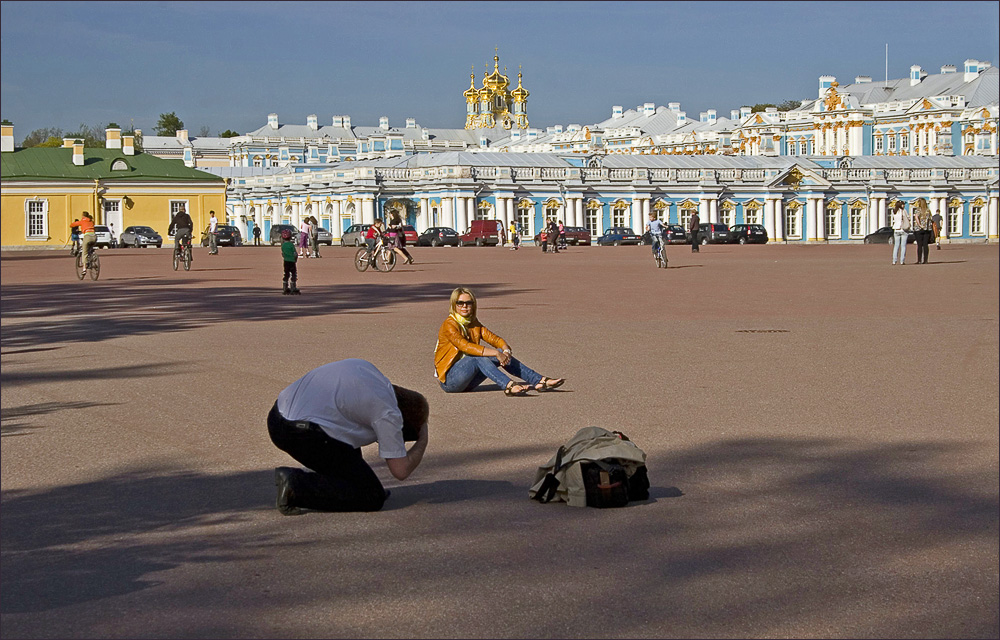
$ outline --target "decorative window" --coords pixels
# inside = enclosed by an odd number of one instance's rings
[[[484,201],[480,203],[475,213],[475,219],[479,220],[483,220],[490,219],[490,214],[491,208],[489,202]]]
[[[951,202],[948,206],[948,236],[957,236],[961,235],[962,231],[961,210],[962,212],[961,204],[957,202]]]
[[[974,204],[971,209],[970,218],[970,235],[985,235],[985,229],[983,223],[983,207],[978,204]]]
[[[839,237],[838,228],[839,208],[835,207],[828,207],[825,211],[825,238],[835,238]]]
[[[802,156],[808,155],[808,142],[804,141],[800,143],[800,155],[804,155]]]
[[[622,203],[615,203],[612,213],[612,227],[623,227],[627,226],[628,212],[628,207]]]
[[[746,208],[744,216],[746,224],[761,224],[760,219],[760,209],[756,208]]]
[[[907,151],[909,147],[909,134],[903,134],[900,139],[900,147],[902,151]]]
[[[720,212],[720,222],[727,226],[731,226],[733,223],[733,214],[732,209],[728,208],[723,208]]]
[[[863,234],[864,209],[857,207],[851,207],[849,214],[849,233],[850,237],[861,237]]]
[[[874,138],[874,152],[877,154],[881,154],[883,151],[883,136],[879,135]]]
[[[531,230],[532,224],[532,214],[534,208],[522,205],[517,208],[517,220],[520,226],[521,232],[521,237],[530,237],[534,235]]]
[[[887,144],[887,148],[890,153],[894,152],[896,149],[896,141],[897,135],[891,134],[888,138]]]
[[[187,207],[188,202],[185,200],[170,200],[169,203],[169,217],[167,221],[168,226],[172,220],[174,215],[183,208],[188,214],[192,213],[190,212]]]
[[[255,167],[263,167],[263,159],[259,156],[255,156],[252,161],[252,166]]]
[[[117,159],[112,163],[111,168],[112,171],[129,171],[129,166],[125,161],[121,159]]]
[[[48,240],[48,204],[47,200],[27,200],[25,209],[26,217],[26,239]]]
[[[790,238],[800,238],[801,236],[799,228],[799,207],[789,207],[784,211],[785,231],[785,237]]]
[[[797,155],[796,152],[797,148],[797,143],[791,140],[788,144],[788,155],[793,155],[791,156]]]
[[[591,236],[596,236],[600,234],[599,222],[601,209],[594,207],[588,207],[586,211],[585,220],[585,225]]]
[[[680,225],[686,230],[689,228],[691,220],[693,216],[696,212],[695,208],[686,207],[682,207],[680,211]]]

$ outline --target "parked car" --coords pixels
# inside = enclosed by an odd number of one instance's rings
[[[128,226],[122,233],[119,240],[120,244],[124,247],[144,248],[147,246],[153,245],[159,248],[162,246],[162,237],[153,228],[146,226]]]
[[[469,228],[466,233],[460,236],[459,246],[469,245],[473,244],[477,246],[498,245],[500,241],[501,228],[502,222],[497,220],[473,220]]]
[[[614,246],[631,244],[638,245],[641,241],[641,237],[635,234],[631,228],[627,227],[611,227],[601,236],[597,240],[598,246],[605,246],[610,245]]]
[[[418,236],[416,243],[419,246],[433,246],[433,247],[445,245],[458,246],[459,240],[459,234],[452,227],[430,227]]]
[[[292,234],[292,239],[297,240],[299,232],[296,226],[288,224],[278,224],[271,226],[268,240],[270,245],[274,246],[279,244],[282,242],[281,235],[282,231],[288,229]]]
[[[868,234],[864,239],[864,244],[892,244],[894,231],[893,231],[892,227],[886,226],[879,229],[871,234]],[[907,244],[915,242],[915,236],[911,231],[907,236]]]
[[[730,230],[728,226],[724,224],[712,223],[701,223],[699,226],[699,234],[700,244],[704,245],[711,244],[725,244],[730,242]]]
[[[220,246],[224,245],[229,246],[242,246],[242,238],[240,230],[236,226],[230,225],[217,225],[216,230],[217,235],[216,244]],[[207,232],[205,232],[201,240],[202,247],[208,247],[210,243]]]
[[[109,227],[102,225],[95,225],[94,229],[96,241],[95,244],[98,248],[106,248],[115,247],[117,243],[111,233]]]
[[[667,244],[687,244],[689,241],[683,227],[676,225],[664,225],[665,229],[665,235],[667,240]],[[640,244],[647,245],[651,245],[651,239],[650,234],[648,231],[643,234],[642,239]]]
[[[564,229],[565,240],[567,245],[591,245],[591,235],[588,229],[581,227],[573,227],[565,226]],[[534,240],[537,245],[541,242],[541,233],[535,235]]]
[[[364,244],[365,234],[371,225],[369,224],[355,224],[350,226],[347,230],[343,232],[341,239],[341,246],[360,246]]]
[[[317,234],[318,244],[324,244],[328,246],[332,246],[333,234],[328,230],[324,227],[320,226]]]
[[[767,232],[764,226],[759,224],[736,224],[730,230],[730,234],[731,242],[742,244],[766,244],[769,240]]]
[[[414,227],[410,225],[404,225],[403,229],[404,231],[405,241],[406,245],[411,246],[415,245],[418,239],[418,235]]]

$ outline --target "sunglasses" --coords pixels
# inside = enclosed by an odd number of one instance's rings
[[[474,303],[473,302],[472,300],[457,300],[456,302],[456,306],[470,306]]]

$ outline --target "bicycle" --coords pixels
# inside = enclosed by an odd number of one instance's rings
[[[81,242],[78,238],[71,241],[70,251],[70,255],[74,257],[80,253],[81,247]]]
[[[100,272],[100,260],[97,251],[96,246],[90,244],[90,249],[85,258],[82,251],[77,254],[75,263],[76,265],[76,275],[81,281],[89,273],[91,279],[95,281],[98,280]]]
[[[190,237],[186,237],[179,246],[176,242],[173,252],[173,270],[177,270],[182,263],[185,271],[189,271],[193,257],[192,246]]]
[[[372,265],[377,271],[388,272],[394,268],[396,263],[396,254],[384,235],[380,234],[377,240],[374,250],[370,251],[366,246],[358,249],[355,256],[354,261],[355,268],[360,272],[364,272]]]
[[[656,251],[654,257],[658,268],[668,268],[668,260],[665,251],[666,238],[661,237],[660,241],[657,245]]]

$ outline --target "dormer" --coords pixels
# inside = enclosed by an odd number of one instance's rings
[[[318,120],[316,114],[312,114],[307,117],[307,125],[310,130],[314,131],[318,131]]]
[[[612,119],[619,119],[623,117],[623,107],[619,105],[615,105],[617,106],[613,106],[612,115]]]
[[[279,126],[278,121],[278,116],[275,112],[268,115],[267,122],[269,128],[273,130],[277,130]]]
[[[379,119],[379,127],[384,130],[389,129],[389,118],[386,116],[381,116]]]

